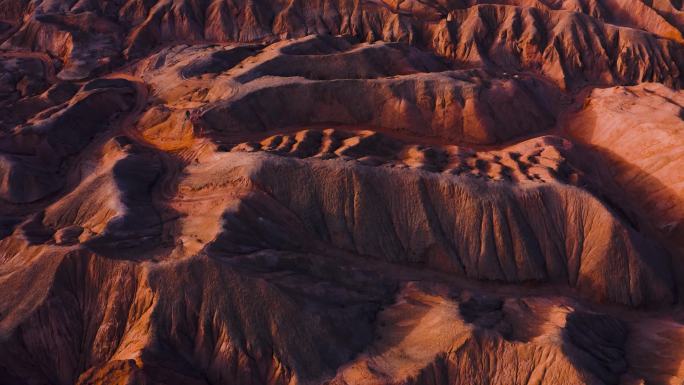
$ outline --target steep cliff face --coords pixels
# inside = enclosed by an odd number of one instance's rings
[[[569,2],[447,2],[330,0],[307,2],[298,0],[280,1],[166,0],[157,2],[134,0],[124,2],[42,1],[27,6],[16,0],[7,2],[7,15],[1,17],[11,20],[13,15],[22,13],[27,20],[4,44],[4,48],[23,47],[47,52],[61,58],[65,65],[59,75],[64,79],[82,78],[112,66],[123,58],[142,57],[156,47],[176,41],[193,42],[267,42],[316,34],[348,35],[367,42],[378,40],[407,42],[433,51],[463,65],[534,71],[548,77],[564,87],[576,89],[587,84],[628,84],[647,81],[662,82],[675,87],[681,87],[683,62],[681,11],[674,5],[660,3],[650,6],[640,1],[613,0]]]
[[[350,384],[678,384],[684,382],[684,275],[683,118],[684,18],[681,3],[662,0],[491,0],[191,0],[43,1],[0,0],[0,384]]]
[[[233,202],[223,216],[223,229],[208,248],[219,253],[250,252],[266,247],[302,250],[332,247],[360,255],[396,263],[413,263],[470,278],[508,282],[552,282],[577,287],[580,293],[596,300],[637,305],[662,301],[669,303],[673,300],[672,281],[667,252],[646,240],[621,222],[606,208],[586,193],[557,184],[518,188],[506,184],[491,186],[468,177],[437,176],[416,172],[386,170],[382,167],[349,167],[331,160],[322,164],[300,165],[294,160],[282,161],[257,156],[257,161],[244,156],[227,158],[220,163],[237,166],[240,170],[229,169],[224,172],[233,177],[241,171],[250,175],[249,183],[258,186],[261,191],[249,191],[237,202]],[[187,183],[198,189],[204,188],[195,178],[194,169]],[[220,183],[225,179],[216,170],[211,179],[211,183]],[[618,287],[610,282],[623,282]],[[293,183],[302,188],[291,189]],[[206,165],[215,171],[218,166]]]
[[[607,161],[615,181],[629,196],[626,200],[634,202],[641,212],[657,218],[656,225],[660,231],[676,240],[682,241],[684,213],[681,203],[684,198],[684,171],[678,165],[682,156],[681,145],[684,141],[684,123],[682,119],[682,106],[684,102],[682,93],[656,84],[650,84],[634,87],[621,87],[596,90],[590,95],[585,108],[568,122],[570,134],[579,140],[597,148]]]
[[[629,215],[637,227],[668,244],[674,249],[677,256],[674,260],[678,272],[683,270],[681,256],[684,249],[684,192],[682,188],[683,172],[678,165],[682,156],[683,128],[682,93],[657,84],[645,84],[640,86],[610,88],[594,90],[585,103],[586,107],[566,122],[568,132],[575,140],[593,148],[606,166],[605,175],[615,184],[607,190]]]

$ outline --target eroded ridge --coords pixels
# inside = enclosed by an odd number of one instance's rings
[[[355,160],[366,166],[382,166],[394,168],[413,168],[432,172],[471,176],[488,180],[521,182],[534,181],[540,182],[555,181],[573,184],[580,184],[580,171],[573,168],[560,153],[570,150],[571,143],[556,137],[542,137],[497,151],[479,151],[466,146],[447,146],[423,144],[411,144],[372,130],[350,131],[329,128],[329,129],[308,129],[286,134],[273,135],[258,142],[248,142],[239,144],[231,148],[230,152],[255,152],[262,151],[273,154],[304,159],[309,158],[325,160],[339,158],[347,160]],[[219,150],[228,148],[224,145]]]
[[[683,11],[678,1],[378,0],[267,0],[53,1],[0,0],[0,384],[112,384],[379,385],[681,384],[684,380],[684,174]]]

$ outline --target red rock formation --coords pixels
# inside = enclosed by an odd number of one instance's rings
[[[198,0],[54,1],[0,0],[0,384],[418,384],[678,384],[684,382],[684,243],[683,114],[684,22],[681,3],[661,0],[396,0]]]

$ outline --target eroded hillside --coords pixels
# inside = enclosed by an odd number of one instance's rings
[[[684,95],[684,11],[680,2],[667,0],[486,1],[452,0],[69,0],[0,0],[0,384],[413,384],[417,385],[476,384],[683,384],[684,378]]]

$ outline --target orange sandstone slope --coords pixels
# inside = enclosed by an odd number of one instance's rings
[[[684,10],[680,1],[602,0],[159,0],[0,0],[0,384],[418,384],[684,384],[684,93]]]

